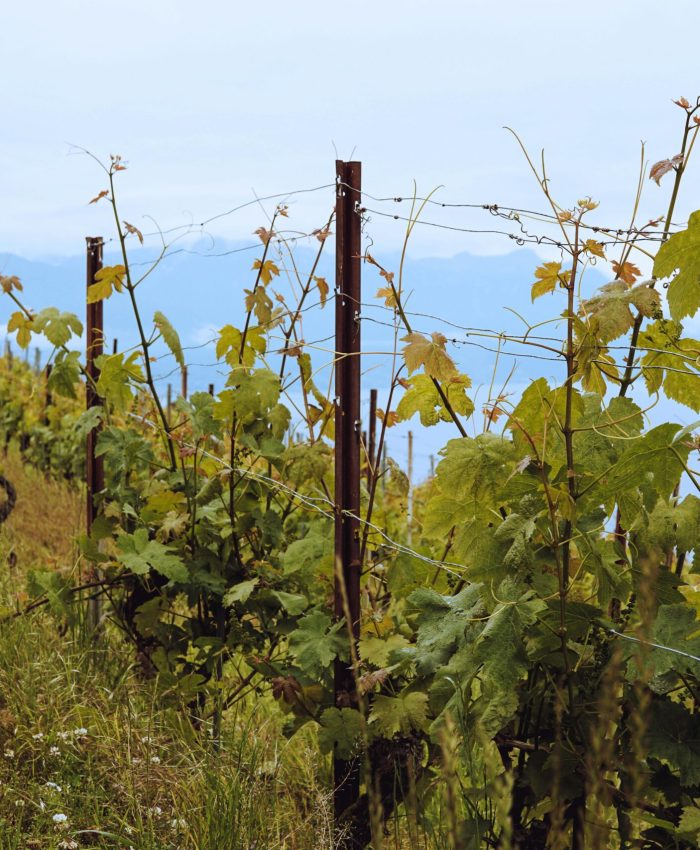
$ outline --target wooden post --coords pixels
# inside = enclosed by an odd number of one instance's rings
[[[360,362],[361,250],[361,220],[358,210],[361,198],[361,163],[336,161],[337,188],[336,203],[336,306],[335,431],[335,581],[334,606],[336,619],[346,619],[351,648],[350,657],[355,656],[360,630],[360,542],[359,525],[360,503],[361,377]],[[347,760],[334,757],[334,812],[338,831],[349,828],[343,841],[344,846],[354,847],[352,823],[343,823],[359,799],[360,787],[360,759]],[[336,708],[358,707],[357,690],[352,663],[336,659],[334,675],[334,695]]]
[[[86,384],[86,409],[101,405],[101,401],[94,387],[100,374],[95,361],[104,351],[103,301],[87,303],[86,320],[86,371],[89,378]],[[94,429],[87,435],[86,452],[86,529],[89,536],[97,513],[96,504],[96,496],[104,490],[104,466],[102,457],[97,457],[95,453],[98,431]],[[94,282],[96,273],[102,268],[103,242],[102,237],[88,237],[86,241],[87,245],[87,258],[86,281],[88,289]],[[99,597],[90,600],[88,607],[88,625],[93,629],[98,626],[101,615],[101,607]],[[97,578],[97,570],[93,564],[90,578]]]
[[[208,386],[208,391],[209,395],[213,396],[214,394],[214,384],[212,383],[211,382]]]
[[[188,398],[188,370],[187,366],[184,366],[181,371],[181,396],[184,400]]]
[[[118,352],[118,339],[114,337],[113,343],[113,347],[112,352],[115,356]]]

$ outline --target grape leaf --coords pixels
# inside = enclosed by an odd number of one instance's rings
[[[333,752],[338,759],[350,760],[357,753],[361,739],[361,718],[359,713],[356,709],[331,707],[323,711],[320,718],[320,727],[318,733],[318,741],[321,752],[326,753]]]
[[[399,421],[406,421],[418,412],[422,426],[436,425],[439,421],[452,421],[452,416],[448,411],[432,379],[426,374],[418,374],[408,379],[407,383],[409,387],[401,399],[395,411]],[[443,384],[442,388],[453,410],[457,413],[469,417],[475,408],[465,390],[472,385],[467,375],[455,374]]]
[[[700,305],[700,211],[695,211],[690,216],[687,229],[674,234],[660,247],[654,262],[653,271],[654,277],[663,278],[673,276],[668,288],[668,303],[672,318],[676,320],[695,315]]]
[[[161,311],[154,312],[153,322],[161,334],[166,344],[174,356],[176,361],[180,367],[184,367],[185,363],[182,349],[178,333]]]
[[[376,696],[369,717],[369,724],[376,731],[385,737],[390,738],[397,734],[406,735],[413,730],[426,730],[428,725],[428,694],[420,692],[404,692],[397,697],[392,697],[381,694]]]
[[[289,651],[303,671],[312,678],[320,678],[336,657],[348,659],[348,635],[343,621],[332,624],[331,617],[319,609],[310,612],[298,621],[297,628],[289,635]]]
[[[449,380],[457,374],[456,366],[445,350],[447,339],[438,332],[433,332],[430,339],[420,333],[412,332],[403,337],[402,341],[407,343],[402,352],[409,374],[422,367],[427,375],[439,381]]]
[[[95,282],[88,286],[87,295],[87,303],[93,303],[110,298],[114,291],[122,292],[126,270],[124,265],[119,264],[114,266],[106,266],[96,272],[95,277]]]

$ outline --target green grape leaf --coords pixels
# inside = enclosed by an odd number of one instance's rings
[[[320,727],[318,733],[318,741],[321,752],[326,753],[333,752],[336,757],[340,759],[348,760],[357,754],[361,740],[361,716],[357,710],[348,708],[339,709],[332,707],[323,711],[320,717]]]
[[[320,678],[329,667],[336,657],[348,659],[348,638],[344,622],[333,623],[329,615],[320,610],[313,610],[299,620],[296,629],[289,635],[289,651],[303,671],[312,678]]]
[[[68,343],[73,335],[80,336],[83,331],[83,325],[74,313],[60,312],[55,307],[49,307],[44,309],[34,317],[33,328],[36,332],[42,332],[53,346],[60,347]]]
[[[137,575],[144,575],[152,570],[163,575],[174,582],[183,583],[187,582],[189,575],[187,567],[181,557],[156,540],[149,540],[147,529],[139,529],[132,534],[125,534],[120,536],[117,541],[120,552],[118,559],[125,567]]]
[[[407,735],[413,730],[427,731],[428,724],[428,694],[419,692],[404,692],[397,697],[392,697],[380,694],[376,696],[370,713],[368,722],[372,730],[386,738],[390,738],[397,734]]]
[[[77,399],[76,386],[80,378],[80,353],[76,351],[68,352],[61,350],[56,354],[48,381],[48,385],[50,389],[67,398]]]
[[[427,426],[435,425],[440,421],[452,421],[452,416],[448,411],[433,380],[426,374],[417,374],[407,380],[409,387],[401,399],[396,410],[399,421],[406,421],[418,413],[422,425]],[[474,412],[474,404],[465,391],[472,385],[467,375],[455,374],[442,385],[442,389],[455,413],[468,417]]]
[[[249,598],[259,582],[258,577],[240,582],[225,592],[223,599],[223,604],[227,607],[232,607],[236,602],[245,603]]]
[[[145,380],[141,366],[139,362],[141,355],[140,351],[135,351],[125,360],[124,353],[105,355],[96,358],[96,365],[99,370],[99,377],[97,383],[97,393],[120,411],[124,411],[129,407],[134,395],[132,384],[142,384]]]
[[[700,715],[691,713],[682,705],[666,699],[655,699],[652,704],[651,716],[648,724],[647,741],[648,752],[650,756],[661,759],[667,763],[674,774],[678,775],[681,785],[685,787],[700,784]]]
[[[369,634],[362,637],[359,642],[359,653],[362,661],[369,663],[376,667],[380,668],[387,667],[390,662],[390,657],[393,652],[409,646],[409,641],[403,636],[399,634],[393,634],[386,637],[381,637]]]

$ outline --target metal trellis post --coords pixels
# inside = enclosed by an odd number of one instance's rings
[[[345,618],[351,645],[349,661],[336,660],[334,675],[334,694],[336,708],[357,707],[357,691],[352,661],[355,657],[360,625],[360,536],[359,532],[361,447],[360,375],[361,235],[361,220],[359,210],[361,195],[361,162],[336,161],[337,188],[336,203],[336,276],[335,457],[335,583],[334,602],[335,614],[338,619]],[[360,790],[360,764],[358,759],[346,760],[335,757],[334,762],[334,811],[337,825],[341,826],[344,815],[358,802]],[[346,842],[352,847],[351,834]]]

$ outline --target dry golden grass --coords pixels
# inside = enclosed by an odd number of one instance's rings
[[[0,470],[15,486],[17,493],[16,507],[6,522],[0,526],[0,551],[14,562],[14,569],[23,574],[30,568],[52,568],[61,569],[72,568],[76,559],[75,536],[83,531],[84,513],[84,497],[82,488],[45,478],[43,474],[30,466],[23,463],[18,453],[11,451],[8,456],[0,459]]]

